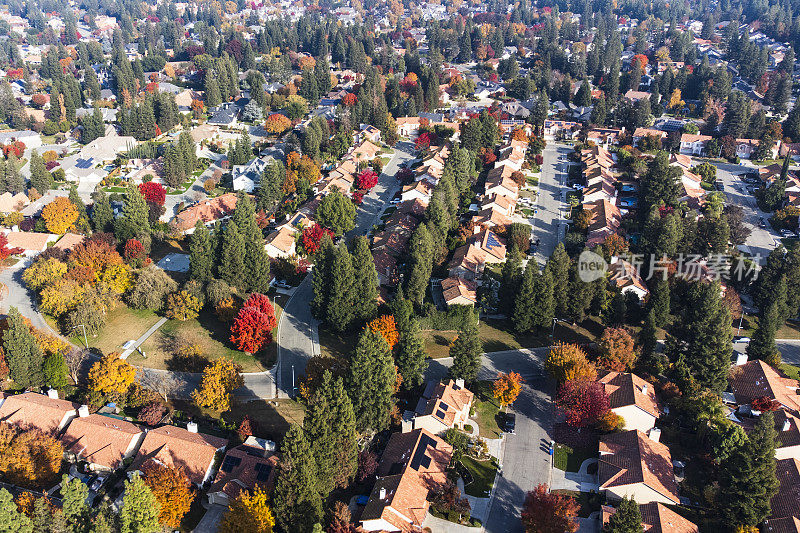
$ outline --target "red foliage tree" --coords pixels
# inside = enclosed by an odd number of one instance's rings
[[[356,104],[358,100],[356,96],[352,93],[347,93],[342,99],[342,104],[347,107],[351,107],[355,105]]]
[[[26,147],[24,143],[20,141],[14,141],[13,143],[3,146],[2,150],[5,157],[8,158],[10,154],[13,154],[15,157],[20,158],[24,152]]]
[[[637,54],[632,58],[631,65],[635,65],[636,62],[640,63],[642,69],[646,68],[648,64],[648,59],[646,55],[642,54]]]
[[[160,423],[166,413],[166,409],[160,402],[153,401],[142,407],[138,416],[139,420],[150,426],[154,426]]]
[[[430,132],[422,132],[417,138],[415,142],[415,149],[418,150],[428,149],[431,145],[431,144],[435,144],[435,135]]]
[[[776,400],[774,400],[766,396],[762,396],[754,399],[751,403],[751,409],[762,412],[770,412],[775,411],[780,408],[780,403]]]
[[[406,183],[410,182],[413,178],[414,173],[411,169],[407,168],[403,168],[397,172],[396,177],[401,183]]]
[[[242,420],[237,431],[240,438],[243,442],[248,436],[253,436],[253,422],[249,416],[245,415]]]
[[[126,263],[136,266],[141,266],[145,259],[146,255],[143,245],[139,240],[133,238],[128,240],[125,244],[123,252],[123,256]]]
[[[8,245],[8,240],[6,234],[0,234],[0,261],[4,260],[13,254],[18,254],[24,251],[20,248],[10,248]]]
[[[166,190],[161,184],[150,181],[139,185],[139,190],[147,202],[151,202],[163,207],[165,202]]]
[[[542,154],[537,154],[536,156],[535,154],[534,160],[536,165],[541,166],[543,163],[543,158]]]
[[[358,460],[358,465],[356,477],[359,482],[362,482],[374,474],[377,468],[378,463],[376,454],[367,450],[364,450],[359,453]]]
[[[559,389],[556,401],[557,407],[564,413],[567,423],[574,427],[582,427],[595,423],[601,415],[610,410],[609,399],[602,384],[595,381],[583,380],[568,380]]]
[[[322,240],[326,234],[333,239],[335,235],[332,231],[318,224],[312,226],[304,228],[301,238],[303,246],[308,254],[314,254],[318,250]]]
[[[364,191],[357,190],[352,193],[352,201],[356,206],[361,205],[364,195]]]
[[[368,190],[372,188],[377,184],[378,180],[378,175],[373,169],[367,168],[358,174],[357,179],[357,188],[365,190]]]
[[[521,520],[525,528],[526,533],[573,533],[577,531],[578,525],[576,518],[579,510],[579,506],[575,499],[567,495],[556,494],[549,492],[547,484],[541,484],[536,486],[534,490],[527,493],[521,516]]]
[[[277,324],[273,306],[266,295],[254,293],[245,303],[236,316],[231,327],[231,335],[230,339],[239,349],[248,353],[254,353],[260,350],[263,346],[273,341],[272,332]]]

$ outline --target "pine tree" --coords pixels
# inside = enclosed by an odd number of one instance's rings
[[[473,317],[465,319],[465,324],[458,330],[458,336],[453,342],[450,347],[449,353],[453,360],[453,364],[450,370],[452,377],[456,379],[463,379],[467,382],[473,382],[477,377],[478,371],[480,367],[482,351],[481,343],[478,334],[478,327],[477,320]]]
[[[218,82],[214,74],[213,70],[209,69],[206,72],[204,83],[204,95],[205,103],[208,108],[213,108],[219,105],[222,101],[219,83]]]
[[[85,483],[76,478],[70,480],[69,475],[65,474],[62,477],[62,511],[64,516],[73,526],[75,531],[82,531],[89,517],[89,508],[86,503],[88,496],[88,488]]]
[[[4,487],[0,491],[0,531],[11,533],[34,533],[32,522],[28,516],[19,511],[10,493]]]
[[[30,331],[16,307],[11,307],[8,314],[8,328],[2,334],[2,346],[10,372],[10,376],[20,387],[27,388],[41,387],[44,383],[44,377],[42,369],[43,363],[43,356],[35,338]]]
[[[208,230],[202,222],[198,220],[196,224],[195,229],[190,238],[190,266],[189,273],[190,279],[205,283],[211,279],[214,260],[212,252],[211,236]]]
[[[378,284],[377,274],[372,254],[369,247],[368,239],[363,236],[355,237],[353,246],[352,259],[354,274],[354,281],[352,291],[354,299],[353,306],[354,317],[358,321],[367,321],[373,318],[377,312]]]
[[[245,275],[244,282],[249,292],[266,292],[269,287],[269,258],[264,247],[262,232],[255,220],[255,213],[253,204],[249,196],[243,193],[238,198],[236,207],[232,218],[242,235],[245,243],[244,271]]]
[[[193,172],[197,166],[196,145],[188,131],[182,131],[178,138],[178,147],[184,167],[187,173]]]
[[[220,262],[218,266],[218,276],[233,286],[241,288],[245,287],[245,259],[246,248],[244,238],[235,222],[231,220],[225,227],[222,239]]]
[[[312,284],[313,296],[310,307],[313,315],[320,320],[324,319],[327,311],[331,285],[331,268],[333,261],[334,246],[329,236],[324,236],[315,255],[316,263],[312,273]]]
[[[512,316],[517,332],[530,333],[538,329],[544,329],[549,327],[554,317],[555,303],[553,297],[552,274],[547,270],[541,275],[535,261],[530,261],[525,271],[522,282],[514,300],[514,312]]]
[[[96,232],[109,232],[113,231],[114,221],[114,214],[109,201],[108,197],[104,191],[100,190],[94,193],[91,215],[92,226]]]
[[[565,316],[567,312],[569,299],[569,281],[570,259],[562,242],[559,242],[544,268],[550,272],[552,278],[553,294],[555,306],[555,314],[558,316]]]
[[[611,517],[603,533],[644,533],[641,514],[638,504],[633,498],[629,499],[626,496],[618,505],[616,511]]]
[[[771,509],[770,501],[777,491],[779,485],[776,475],[775,451],[776,445],[776,433],[773,413],[767,412],[759,417],[754,430],[748,434],[746,441],[735,448],[720,465],[720,491],[719,498],[721,514],[726,523],[734,529],[738,526],[747,526],[754,527],[761,523],[770,515]]]
[[[136,185],[131,184],[128,188],[127,192],[123,201],[123,207],[121,216],[115,220],[115,235],[119,241],[124,242],[132,238],[137,238],[142,235],[150,235],[149,213],[149,209],[146,201]]]
[[[501,278],[500,287],[498,293],[498,309],[509,317],[514,310],[516,297],[519,291],[523,276],[521,268],[521,254],[515,253],[507,256],[505,261],[501,270]]]
[[[786,307],[787,287],[786,277],[782,276],[777,285],[766,308],[761,308],[758,324],[746,349],[747,354],[750,359],[759,359],[772,364],[779,353],[775,341],[777,331],[782,322],[782,310]]]
[[[350,365],[348,387],[356,417],[356,426],[361,431],[369,430],[380,431],[388,427],[390,411],[395,402],[393,397],[396,378],[396,373],[389,345],[381,335],[367,328],[360,334]]]
[[[325,320],[329,326],[340,332],[349,329],[354,319],[354,295],[353,291],[355,280],[352,259],[343,243],[334,247],[330,269],[330,274],[328,295],[325,313]]]
[[[421,306],[425,295],[432,272],[433,266],[434,245],[431,233],[428,229],[426,224],[421,224],[413,231],[410,241],[410,259],[406,279],[405,290],[408,298],[417,306]]]
[[[122,507],[119,514],[121,529],[121,533],[155,533],[161,530],[161,526],[158,521],[160,505],[150,489],[138,474],[133,474],[130,480],[125,482],[125,489]]]
[[[411,389],[422,384],[424,376],[424,372],[428,365],[426,358],[427,356],[418,321],[414,317],[410,317],[402,327],[397,322],[400,335],[395,356],[395,363],[402,378],[402,386],[407,390]]]
[[[653,284],[650,297],[649,306],[654,312],[655,323],[664,328],[668,323],[670,310],[670,293],[669,282],[662,277],[656,277]]]
[[[259,187],[256,192],[257,204],[258,209],[272,213],[281,197],[281,188],[285,178],[285,167],[281,161],[272,161],[266,168],[263,174]]]
[[[304,430],[299,425],[293,424],[285,435],[281,445],[281,459],[279,463],[275,488],[273,492],[274,512],[276,521],[283,531],[310,531],[315,523],[322,519],[322,502],[313,454]]]
[[[655,309],[650,309],[647,313],[641,330],[639,336],[639,342],[641,349],[640,360],[646,365],[660,372],[660,359],[656,353],[658,344],[656,314]]]
[[[31,154],[29,166],[30,166],[30,186],[35,189],[41,194],[43,194],[54,187],[53,179],[51,174],[46,168],[43,160],[36,150],[33,150]],[[9,162],[7,162],[6,170],[8,171]]]

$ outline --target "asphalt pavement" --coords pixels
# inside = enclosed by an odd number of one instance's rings
[[[567,163],[559,160],[561,156],[565,156],[574,150],[571,146],[552,142],[547,145],[543,153],[543,161],[541,175],[538,188],[537,211],[532,221],[532,232],[534,240],[539,239],[539,244],[535,256],[541,268],[544,265],[557,245],[565,236],[566,227],[562,217],[566,192],[567,173],[566,168]]]

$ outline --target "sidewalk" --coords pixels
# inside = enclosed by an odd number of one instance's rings
[[[162,317],[141,336],[137,339],[131,347],[126,349],[120,354],[120,358],[124,360],[138,348],[142,344],[165,323],[169,320],[165,317]]]

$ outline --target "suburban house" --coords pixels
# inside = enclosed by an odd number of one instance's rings
[[[79,404],[58,398],[58,391],[52,388],[47,395],[31,392],[27,392],[16,395],[6,395],[0,396],[0,422],[15,426],[22,429],[35,428],[43,432],[54,436],[60,434],[70,422],[78,413]]]
[[[477,215],[473,216],[472,221],[475,227],[492,228],[499,227],[499,229],[505,228],[512,224],[512,219],[499,210],[488,208],[480,211]]]
[[[795,458],[800,460],[800,419],[784,409],[779,409],[774,412],[775,429],[777,433],[776,438],[776,446],[775,455],[776,459],[788,459]],[[760,412],[748,408],[746,413],[742,412],[734,412],[729,414],[728,418],[748,432],[754,429],[760,416]]]
[[[275,259],[289,257],[296,254],[296,239],[297,231],[289,225],[283,225],[278,229],[269,234],[265,241],[265,249],[269,257]]]
[[[429,381],[419,400],[414,412],[407,412],[409,420],[403,423],[403,432],[422,428],[434,434],[441,434],[448,429],[453,428],[463,429],[469,418],[471,406],[475,395],[464,387],[464,380],[450,380],[443,382]]]
[[[471,237],[468,241],[469,245],[476,247],[485,253],[485,262],[490,263],[500,263],[504,261],[506,257],[506,250],[505,241],[489,229],[484,229]]]
[[[210,125],[226,126],[231,127],[237,125],[238,108],[233,102],[227,102],[217,107],[213,112],[213,113],[206,123]]]
[[[736,155],[741,159],[750,159],[756,151],[761,140],[756,139],[738,138],[736,141]],[[770,149],[769,155],[771,159],[776,159],[780,151],[781,141],[775,141]]]
[[[796,414],[800,412],[800,397],[797,393],[798,387],[798,381],[783,376],[770,366],[760,360],[752,360],[732,367],[729,374],[729,383],[735,403],[740,407],[739,411],[746,410],[755,399],[767,398],[778,401],[782,408]]]
[[[633,498],[640,504],[656,502],[667,504],[679,504],[678,485],[674,476],[671,455],[667,446],[649,438],[646,434],[636,429],[607,435],[600,439],[599,448],[599,463],[598,472],[601,491],[605,492],[609,500],[620,500],[625,497]]]
[[[654,427],[660,413],[654,390],[651,385],[635,374],[611,371],[599,378],[598,382],[602,384],[609,399],[611,411],[623,418],[625,422],[625,428],[629,430],[637,430],[646,433]]]
[[[252,193],[253,191],[260,182],[261,176],[272,158],[254,158],[244,165],[235,165],[232,169],[232,182],[234,191],[243,191],[247,193]]]
[[[441,281],[442,295],[445,303],[448,307],[452,305],[464,305],[473,306],[478,302],[477,295],[477,284],[473,281],[456,277],[448,277]]]
[[[469,245],[465,245],[456,249],[449,264],[449,276],[472,280],[478,279],[482,275],[486,261],[486,253],[481,249],[475,246]]]
[[[188,479],[197,486],[201,486],[211,478],[212,471],[216,454],[224,449],[228,440],[200,433],[195,423],[189,422],[186,429],[168,425],[147,431],[130,469],[132,471],[145,471],[150,464],[158,464],[164,466],[182,468]]]
[[[74,249],[74,247],[83,242],[87,238],[83,235],[69,232],[63,235],[53,246],[55,248],[60,250],[67,251]]]
[[[500,212],[504,215],[509,217],[513,215],[515,211],[517,202],[515,198],[508,196],[494,194],[485,196],[481,204],[481,210],[489,209]]]
[[[592,246],[596,244],[602,244],[609,235],[616,233],[621,224],[621,213],[618,207],[613,203],[605,199],[583,204],[583,209],[589,213],[589,220],[587,245]]]
[[[713,138],[705,135],[682,133],[680,140],[680,153],[687,155],[705,155],[706,147],[706,143]]]
[[[12,249],[17,248],[22,250],[21,255],[28,257],[33,257],[46,250],[48,243],[57,241],[57,235],[47,233],[16,231],[5,231],[8,242],[8,247]]]
[[[100,414],[89,414],[87,406],[81,406],[78,411],[78,416],[72,420],[66,430],[60,438],[64,445],[65,452],[73,461],[85,461],[89,464],[89,468],[96,471],[108,471],[115,470],[120,467],[125,459],[132,458],[141,444],[145,434],[140,427],[128,421]]]
[[[637,102],[644,99],[649,99],[651,95],[649,92],[630,89],[624,94],[623,98],[627,99],[633,103]]]
[[[587,143],[592,143],[607,148],[610,146],[618,144],[619,140],[623,133],[623,129],[603,128],[594,128],[587,132],[586,139]]]
[[[570,140],[576,139],[581,128],[581,124],[578,122],[574,122],[554,120],[544,120],[544,134],[543,136],[545,140],[565,139]]]
[[[27,149],[38,148],[42,146],[42,142],[40,134],[30,130],[23,130],[19,131],[13,130],[9,130],[0,132],[0,145],[10,145],[17,141],[22,142]]]
[[[788,533],[800,531],[800,487],[800,460],[792,458],[776,460],[776,473],[780,486],[778,492],[771,498],[771,515],[766,521],[764,530],[768,532],[783,533]]]
[[[429,508],[428,495],[431,488],[445,483],[447,478],[446,469],[450,462],[453,450],[451,446],[435,435],[424,429],[417,429],[406,433],[394,433],[390,438],[376,472],[378,479],[361,514],[362,527],[366,531],[413,532],[421,530]]]
[[[401,193],[401,201],[406,201],[418,199],[427,204],[428,203],[433,192],[434,185],[426,178],[404,186]]]
[[[225,506],[229,505],[230,501],[236,498],[242,490],[251,490],[259,484],[269,490],[274,483],[276,468],[278,462],[274,442],[252,436],[248,436],[244,443],[227,451],[215,478],[208,491],[209,503]]]
[[[11,192],[6,192],[0,195],[0,213],[7,214],[13,212],[19,212],[30,203],[29,199],[25,193],[21,192],[13,195]]]
[[[639,505],[644,533],[699,533],[698,526],[661,503],[657,502],[646,503]],[[603,524],[607,524],[611,516],[616,513],[616,509],[612,507],[604,505],[602,508],[602,518]]]
[[[359,131],[357,135],[357,141],[360,142],[367,140],[375,144],[379,144],[381,139],[381,134],[379,129],[372,125],[362,124]]]
[[[653,128],[637,127],[632,136],[632,141],[634,146],[638,145],[639,141],[647,137],[655,137],[661,141],[667,137],[667,133],[668,132]]]
[[[633,266],[630,262],[617,256],[612,256],[609,266],[610,277],[608,281],[624,294],[632,293],[636,295],[640,302],[643,302],[650,293],[638,269]]]
[[[209,225],[219,220],[227,219],[232,215],[236,205],[237,197],[235,193],[228,193],[212,199],[205,200],[186,209],[177,214],[170,224],[176,229],[185,234],[190,234],[194,232],[195,226],[198,221],[205,225]]]

